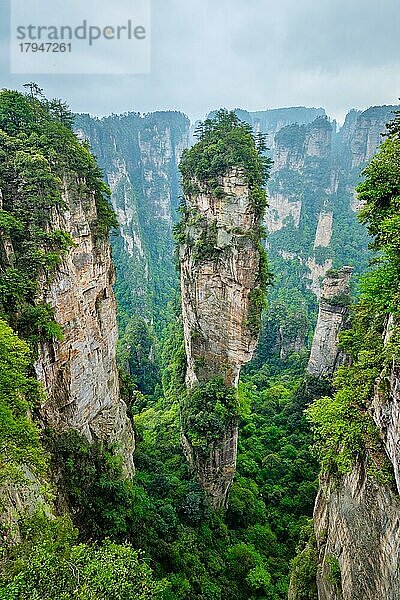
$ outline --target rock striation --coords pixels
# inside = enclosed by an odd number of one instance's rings
[[[367,234],[353,213],[359,208],[354,198],[354,188],[358,183],[360,173],[374,154],[381,141],[387,123],[393,116],[394,106],[374,106],[363,112],[350,110],[342,127],[338,129],[336,123],[324,118],[323,114],[315,115],[309,120],[294,119],[289,123],[275,131],[270,144],[274,164],[268,184],[269,203],[265,222],[269,235],[268,240],[271,265],[280,272],[292,271],[295,263],[300,275],[305,294],[308,287],[319,299],[321,292],[320,277],[325,275],[335,262],[342,264],[353,264],[358,275],[368,267]],[[348,230],[353,234],[352,244],[347,243]],[[291,254],[282,261],[282,251]]]
[[[216,198],[205,184],[197,182],[198,190],[187,198],[187,217],[185,221],[185,242],[180,247],[181,287],[185,345],[187,361],[186,382],[188,389],[217,377],[221,378],[226,386],[235,388],[238,383],[241,366],[251,360],[257,343],[259,330],[257,322],[261,309],[254,304],[261,282],[260,270],[261,250],[254,234],[259,226],[259,220],[251,200],[248,186],[240,169],[234,168],[218,182],[223,190],[223,197]],[[182,434],[185,453],[199,480],[215,508],[226,504],[228,491],[234,477],[236,465],[238,428],[237,418],[234,414],[219,439],[212,443],[205,453],[191,442],[185,429]]]
[[[111,242],[117,277],[116,292],[121,309],[128,314],[142,317],[149,322],[159,320],[178,283],[173,257],[174,251],[172,228],[178,217],[179,199],[181,194],[178,164],[183,151],[191,142],[190,120],[182,113],[167,111],[145,114],[131,113],[98,119],[83,115],[76,115],[75,128],[80,137],[88,140],[112,192],[111,201],[119,223],[118,235],[112,237]]]
[[[374,396],[370,407],[370,411],[375,422],[380,432],[381,438],[384,444],[385,450],[392,464],[396,481],[397,489],[400,495],[400,366],[397,360],[393,359],[391,368],[382,372],[376,384]],[[387,320],[383,337],[386,347],[391,341],[391,337],[399,331],[399,324],[397,319],[390,315]]]
[[[316,502],[314,513],[314,523],[318,555],[317,583],[319,600],[375,600],[380,597],[389,600],[398,600],[400,591],[400,571],[399,567],[400,547],[400,502],[398,494],[388,485],[381,484],[368,473],[371,460],[367,463],[360,462],[340,481],[330,477],[322,480]]]
[[[97,217],[95,203],[81,197],[76,181],[64,181],[63,208],[53,208],[49,229],[67,231],[75,242],[50,279],[44,276],[40,301],[48,303],[54,309],[55,319],[62,329],[64,339],[42,342],[35,366],[37,377],[43,383],[46,393],[46,400],[41,409],[42,417],[46,424],[58,431],[76,429],[91,442],[98,440],[117,445],[123,455],[125,471],[130,476],[133,472],[134,435],[124,402],[120,399],[118,372],[116,362],[117,325],[116,316],[116,303],[112,286],[114,282],[114,270],[108,240],[97,240],[92,229]]]
[[[323,282],[322,295],[320,301],[318,318],[307,368],[308,373],[315,377],[331,378],[338,366],[345,362],[345,357],[339,347],[339,333],[345,327],[348,315],[348,309],[350,302],[350,278],[353,271],[352,267],[344,267],[337,271],[329,271]]]

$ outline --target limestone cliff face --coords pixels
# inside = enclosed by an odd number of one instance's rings
[[[233,169],[219,182],[225,193],[222,199],[216,199],[204,185],[199,185],[199,191],[188,198],[188,216],[185,234],[188,241],[180,246],[182,304],[187,365],[186,383],[189,389],[197,383],[205,382],[215,377],[222,377],[227,386],[237,387],[241,366],[252,358],[258,340],[258,328],[251,325],[252,313],[252,293],[260,287],[260,250],[252,235],[259,222],[249,196],[249,190],[239,169]],[[184,449],[202,485],[215,507],[223,506],[235,472],[237,448],[237,421],[234,417],[220,439],[213,444],[207,457],[191,444],[183,431]]]
[[[374,600],[379,597],[388,600],[397,600],[400,596],[400,450],[400,367],[394,358],[392,365],[386,367],[377,379],[374,393],[368,404],[368,411],[374,420],[383,446],[382,456],[366,448],[366,458],[358,460],[349,473],[342,477],[327,475],[322,477],[314,511],[314,525],[318,558],[317,576],[318,600]],[[340,326],[340,316],[327,311],[322,300],[316,336],[318,343],[310,360],[309,371],[316,376],[332,375],[337,359],[336,331]],[[386,483],[375,475],[381,470],[382,460],[389,460],[395,476],[395,483]],[[392,316],[387,319],[383,335],[384,343],[389,345],[392,335],[396,334],[398,324]],[[329,296],[343,293],[343,277],[342,285],[328,288]],[[325,323],[325,327],[319,327],[321,318]]]
[[[362,112],[350,110],[342,127],[337,129],[336,124],[319,116],[314,120],[301,122],[295,120],[276,131],[270,145],[274,164],[268,185],[269,207],[266,213],[266,226],[269,233],[269,254],[272,266],[280,272],[292,269],[295,261],[305,289],[309,289],[319,298],[321,294],[321,280],[336,261],[342,264],[353,264],[358,274],[366,269],[368,262],[367,235],[353,213],[359,208],[354,198],[354,189],[359,180],[360,172],[374,154],[381,141],[386,124],[393,116],[394,106],[376,106]],[[354,232],[352,243],[344,237],[347,231]],[[286,253],[287,259],[282,260],[282,252]]]
[[[133,459],[134,439],[132,427],[126,412],[126,405],[120,400],[118,374],[115,357],[117,336],[116,304],[112,286],[114,279],[114,270],[108,241],[95,239],[92,226],[97,217],[95,203],[79,196],[76,181],[65,181],[63,198],[66,210],[54,209],[49,229],[61,229],[71,234],[74,244],[52,277],[43,280],[40,300],[46,302],[54,308],[56,320],[63,330],[63,340],[42,343],[35,366],[38,379],[43,382],[47,397],[42,409],[42,417],[46,424],[58,431],[76,429],[90,441],[98,440],[117,444],[124,458],[125,472],[133,474]]]
[[[315,507],[314,520],[319,563],[317,572],[318,600],[374,600],[381,598],[388,600],[398,600],[400,592],[400,572],[399,568],[400,546],[400,503],[398,495],[388,486],[377,482],[368,472],[368,464],[359,463],[340,481],[329,479],[322,480]],[[339,568],[334,576],[335,564]]]
[[[345,325],[348,314],[349,295],[350,291],[349,282],[353,269],[349,267],[344,267],[339,271],[328,272],[323,284],[323,289],[319,309],[318,319],[307,370],[310,375],[317,377],[331,378],[338,366],[344,362],[345,358],[338,345],[338,335]]]

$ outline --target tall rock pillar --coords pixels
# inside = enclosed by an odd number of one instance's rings
[[[332,378],[337,367],[345,362],[345,357],[339,347],[338,335],[346,323],[350,301],[350,291],[349,284],[353,268],[346,266],[336,271],[329,271],[324,280],[317,324],[314,335],[310,357],[307,370],[310,375],[317,377]]]
[[[238,427],[236,390],[241,366],[250,360],[256,347],[259,330],[258,324],[261,307],[257,305],[260,289],[260,248],[253,235],[259,221],[250,201],[249,190],[239,169],[232,169],[220,182],[225,194],[222,199],[217,199],[203,186],[193,195],[188,198],[188,217],[185,227],[189,242],[180,246],[182,306],[187,364],[186,379],[188,398],[182,411],[183,439],[185,453],[201,484],[215,507],[223,505],[234,476],[236,465]]]
[[[197,144],[184,154],[180,167],[183,177],[185,200],[182,219],[177,231],[181,277],[182,307],[186,356],[186,393],[181,401],[182,442],[186,457],[212,506],[219,508],[226,505],[228,492],[235,475],[238,431],[238,409],[237,386],[242,365],[251,360],[258,341],[266,280],[268,276],[261,227],[266,201],[264,186],[270,161],[262,156],[263,143],[253,136],[251,128],[242,122],[232,113],[222,111],[213,119],[205,122]]]
[[[252,358],[258,339],[262,299],[260,263],[262,258],[262,250],[255,234],[259,225],[259,219],[252,206],[248,187],[240,170],[233,168],[220,182],[225,195],[221,199],[215,198],[203,184],[196,193],[188,197],[187,217],[185,223],[186,242],[180,248],[182,306],[187,363],[186,380],[188,395],[182,407],[182,435],[184,451],[200,482],[214,507],[224,506],[235,473],[237,450],[238,424],[238,410],[236,392],[241,366]]]

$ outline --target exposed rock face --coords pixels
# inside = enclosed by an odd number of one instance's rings
[[[181,193],[178,165],[182,152],[191,144],[190,121],[184,114],[170,111],[153,113],[143,116],[137,113],[107,117],[99,120],[85,115],[77,115],[76,126],[79,135],[90,142],[93,151],[106,176],[106,180],[112,191],[111,201],[119,222],[119,236],[112,236],[111,243],[118,276],[120,268],[123,292],[119,295],[120,305],[131,315],[141,316],[148,321],[158,318],[162,309],[170,300],[172,291],[178,283],[173,257],[174,253],[172,226],[178,217],[179,197]],[[120,291],[117,280],[116,294]]]
[[[328,247],[330,243],[332,235],[333,216],[333,212],[320,212],[315,237],[314,245],[314,249],[318,247]]]
[[[291,201],[284,193],[278,193],[270,199],[265,221],[268,231],[271,233],[278,231],[284,227],[288,222],[292,221],[294,226],[296,229],[299,225],[301,209],[301,201]]]
[[[204,185],[200,185],[200,191],[188,198],[189,217],[186,224],[186,235],[190,243],[182,244],[180,250],[182,305],[187,363],[186,383],[189,389],[195,384],[220,376],[228,386],[237,386],[241,366],[252,358],[258,340],[258,328],[250,325],[252,302],[251,293],[260,287],[260,250],[252,235],[258,224],[258,219],[249,197],[249,190],[239,170],[233,169],[220,182],[226,195],[221,199],[216,199]],[[199,479],[215,507],[223,506],[235,472],[237,448],[237,421],[234,417],[221,438],[213,445],[207,459],[193,446],[183,432],[185,452]]]
[[[343,126],[338,131],[335,124],[316,114],[314,119],[306,120],[294,119],[281,128],[277,128],[270,144],[274,164],[268,184],[269,202],[265,223],[268,231],[269,255],[272,267],[281,272],[285,269],[292,270],[295,261],[304,287],[309,289],[319,297],[321,293],[319,278],[324,276],[339,257],[341,264],[354,264],[357,273],[361,273],[368,266],[367,235],[361,224],[357,223],[354,213],[359,206],[354,197],[354,189],[359,180],[360,172],[374,154],[381,141],[386,124],[393,116],[394,106],[369,107],[365,112],[349,111]],[[354,231],[355,246],[344,239],[344,231]],[[287,254],[290,264],[286,265],[279,259],[283,250]]]
[[[321,264],[317,263],[314,257],[311,257],[307,260],[306,265],[308,269],[307,278],[309,281],[307,284],[307,288],[311,290],[316,296],[320,300],[322,292],[321,282],[325,277],[326,273],[331,269],[333,264],[332,259],[327,259]]]
[[[358,119],[357,126],[354,131],[354,134],[350,142],[350,146],[352,158],[352,168],[359,168],[373,157],[377,148],[382,143],[382,108],[394,109],[394,107],[372,107],[360,114]]]
[[[387,600],[398,600],[400,592],[400,571],[399,567],[400,547],[400,504],[398,495],[388,486],[379,483],[367,474],[367,465],[358,463],[352,471],[340,481],[333,479],[322,481],[314,512],[314,522],[319,559],[317,578],[319,600],[376,600],[380,598]],[[340,573],[334,576],[332,566],[336,564],[340,567]]]
[[[348,315],[349,293],[349,282],[353,269],[350,267],[344,267],[339,271],[329,272],[324,281],[317,324],[313,340],[310,357],[307,369],[308,373],[316,377],[324,377],[328,378],[332,377],[337,367],[344,362],[345,358],[339,348],[338,343],[338,336],[345,324]]]
[[[355,464],[351,472],[340,478],[329,475],[322,478],[314,512],[314,524],[318,554],[317,586],[319,600],[374,600],[381,597],[387,600],[397,600],[400,596],[400,444],[400,369],[395,360],[391,367],[384,369],[377,381],[374,395],[368,408],[378,428],[385,452],[393,468],[397,486],[379,481],[373,473],[380,469],[381,458],[369,455]],[[320,335],[319,356],[329,357],[331,366],[336,353],[332,337]],[[384,340],[387,345],[398,325],[392,317],[388,317],[384,333]],[[318,376],[325,373],[323,360],[318,361],[318,355],[312,366]],[[330,295],[338,293],[337,285],[327,290]],[[340,571],[333,576],[332,565],[339,565]],[[333,329],[337,328],[338,318],[332,325]],[[321,316],[327,321],[329,316]]]
[[[257,111],[251,112],[241,109],[234,110],[241,120],[251,125],[256,133],[261,132],[266,135],[266,142],[268,147],[272,148],[274,144],[274,135],[283,128],[293,123],[304,124],[308,124],[315,120],[318,116],[325,116],[325,111],[323,108],[301,107],[291,107],[270,109],[262,111]],[[216,113],[211,113],[211,116]]]
[[[8,480],[2,481],[0,487],[0,527],[4,527],[6,532],[7,541],[12,543],[20,541],[21,537],[20,533],[19,520],[23,514],[32,514],[38,511],[42,512],[51,518],[54,514],[53,496],[50,492],[50,487],[47,481],[39,477],[29,469],[25,464],[22,468],[22,479],[14,481]]]
[[[42,283],[42,301],[49,303],[54,308],[56,320],[62,328],[64,339],[60,341],[46,342],[41,346],[39,356],[35,366],[38,378],[43,382],[48,398],[42,409],[43,418],[47,424],[59,431],[74,428],[90,441],[99,440],[118,444],[124,458],[125,472],[133,474],[133,459],[134,439],[132,427],[126,412],[126,406],[120,398],[118,374],[116,363],[117,324],[116,319],[116,303],[113,291],[114,273],[108,241],[95,240],[91,227],[97,216],[94,201],[90,203],[80,197],[73,182],[65,183],[64,201],[67,208],[64,212],[53,212],[50,228],[63,230],[71,234],[74,244],[50,280]]]

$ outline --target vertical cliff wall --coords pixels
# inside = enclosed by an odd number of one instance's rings
[[[106,181],[112,192],[111,201],[119,222],[118,235],[111,238],[113,256],[117,271],[116,291],[121,313],[121,326],[125,325],[131,315],[141,316],[148,321],[154,320],[158,323],[163,320],[165,307],[178,285],[178,281],[173,256],[172,226],[178,219],[179,197],[181,193],[178,168],[178,163],[184,149],[191,144],[190,120],[181,113],[169,111],[152,113],[145,115],[133,113],[97,119],[84,115],[76,115],[75,127],[79,136],[87,139],[104,172]]]
[[[188,198],[187,208],[190,215],[185,232],[190,242],[181,246],[180,253],[182,304],[188,362],[186,380],[189,386],[200,380],[208,379],[221,374],[228,385],[237,386],[241,366],[250,360],[256,346],[258,334],[257,327],[251,329],[249,319],[251,311],[251,293],[258,285],[259,275],[260,250],[251,237],[257,226],[257,218],[250,199],[249,188],[240,169],[232,169],[230,173],[221,179],[221,187],[225,196],[221,199],[216,199],[204,185],[199,192]]]
[[[365,112],[349,111],[343,127],[337,129],[336,123],[328,121],[323,115],[310,122],[293,121],[276,132],[272,146],[274,163],[268,187],[270,201],[266,216],[266,226],[270,233],[269,240],[271,260],[278,256],[283,268],[287,269],[290,261],[296,260],[303,271],[307,286],[319,296],[321,292],[320,280],[331,267],[343,264],[354,264],[357,273],[367,268],[368,257],[365,251],[367,244],[367,233],[357,221],[355,214],[357,206],[354,195],[354,188],[358,181],[360,172],[372,157],[380,143],[386,124],[393,114],[395,106],[370,107]],[[350,230],[352,239],[348,237]]]
[[[376,382],[375,392],[368,402],[368,415],[363,419],[373,419],[377,427],[380,442],[374,441],[374,433],[372,429],[364,451],[345,474],[325,473],[321,478],[313,516],[317,556],[316,576],[319,600],[356,600],[381,598],[395,600],[400,594],[400,502],[398,442],[399,438],[399,387],[398,368],[394,365],[382,372]],[[332,335],[321,335],[321,317],[328,326],[331,312],[319,315],[316,335],[318,343],[309,366],[309,372],[318,377],[332,375],[337,365],[340,352]],[[389,317],[383,333],[383,342],[386,347],[394,330],[393,319]],[[339,324],[335,317],[330,331],[335,332]],[[388,472],[393,470],[397,488]],[[293,592],[288,599],[297,600],[298,596]],[[345,418],[352,419],[350,410]],[[326,302],[322,299],[321,306]]]
[[[65,177],[61,208],[53,209],[48,226],[49,230],[62,230],[71,236],[73,245],[49,279],[45,273],[41,283],[40,301],[46,303],[54,309],[54,316],[62,331],[62,340],[42,341],[35,367],[38,379],[43,383],[47,396],[41,409],[44,422],[57,431],[77,430],[91,442],[97,440],[117,445],[124,459],[125,470],[129,474],[133,474],[133,458],[134,440],[132,427],[126,412],[126,406],[120,398],[118,372],[116,363],[117,323],[116,301],[112,287],[114,280],[114,267],[112,262],[110,246],[107,239],[96,238],[93,227],[98,217],[95,203],[79,193],[78,181]]]
[[[0,495],[6,519],[14,525],[22,512],[44,507],[49,513],[53,499],[50,493],[50,458],[44,448],[41,429],[49,426],[55,435],[68,430],[79,431],[89,442],[98,441],[115,445],[122,456],[125,473],[132,476],[134,438],[126,407],[120,398],[115,354],[117,337],[116,305],[112,287],[114,275],[108,238],[110,227],[115,224],[115,217],[108,203],[108,194],[95,161],[85,145],[78,141],[71,129],[72,116],[61,101],[48,101],[32,88],[30,95],[7,90],[0,92],[0,277],[1,369],[0,388],[1,435],[0,446]],[[16,350],[6,350],[11,342]]]
[[[336,122],[326,121],[324,109],[299,107],[252,112],[237,109],[236,114],[256,131],[265,134],[274,165],[268,185],[270,199],[265,222],[269,234],[267,243],[272,271],[279,274],[270,295],[271,306],[283,306],[278,319],[268,325],[265,338],[275,342],[266,352],[286,357],[310,344],[318,309],[315,295],[320,296],[322,279],[330,268],[345,264],[354,265],[356,276],[367,268],[368,260],[368,236],[356,218],[357,202],[354,196],[354,186],[358,181],[360,169],[369,159],[377,145],[394,106],[371,107],[365,112],[350,111],[343,126],[338,130]],[[76,116],[76,128],[80,135],[89,140],[112,190],[112,202],[120,223],[119,234],[111,240],[117,268],[116,290],[121,308],[121,325],[125,325],[132,313],[157,322],[163,319],[163,311],[154,310],[154,306],[166,305],[177,284],[174,268],[170,225],[176,221],[180,191],[177,164],[184,148],[192,144],[190,121],[180,113],[160,112],[144,115],[135,113],[98,119],[83,115]],[[290,301],[282,300],[285,295],[290,296]],[[262,335],[260,347],[265,346]],[[304,318],[300,319],[295,319],[301,313]]]
[[[335,465],[323,471],[313,513],[314,535],[308,545],[296,560],[289,590],[289,600],[315,599],[311,590],[316,586],[319,600],[373,600],[380,598],[396,600],[400,593],[400,501],[398,444],[399,440],[399,371],[395,361],[391,367],[383,369],[374,385],[375,391],[366,403],[360,391],[350,389],[350,399],[355,404],[342,405],[340,399],[330,408],[326,398],[318,401],[326,416],[320,417],[325,427],[333,420],[324,436],[330,436],[331,451],[335,452],[333,439],[340,440],[336,451],[339,455],[345,448],[352,461],[341,474]],[[327,303],[324,297],[338,285],[341,296],[348,290],[349,271],[345,268],[333,283],[328,275],[324,283],[323,295],[308,371],[312,376],[329,380],[340,363],[347,362],[344,353],[338,348],[337,335],[345,322],[347,309],[340,305]],[[393,318],[388,318],[382,336],[384,348],[397,341],[390,337],[396,329]],[[357,381],[362,381],[363,373],[355,366]],[[329,417],[329,410],[335,410],[334,417]],[[368,391],[368,374],[364,385]],[[344,381],[351,381],[351,373]]]
[[[249,189],[239,169],[233,170],[220,181],[225,196],[220,200],[212,196],[205,185],[199,192],[188,198],[188,219],[185,233],[190,242],[180,246],[182,306],[187,362],[186,382],[189,389],[198,384],[220,377],[228,387],[237,387],[241,366],[252,358],[258,340],[258,328],[251,325],[252,311],[258,311],[252,305],[254,293],[259,286],[260,249],[251,237],[257,225],[257,219],[249,197]],[[184,429],[183,436],[185,452],[201,483],[216,507],[224,503],[235,472],[238,428],[237,419],[234,414],[222,433],[207,450],[208,456],[192,442]]]
[[[314,512],[314,520],[318,557],[317,582],[319,600],[374,600],[381,597],[387,600],[395,600],[399,597],[400,585],[399,559],[400,553],[400,503],[398,495],[391,486],[378,481],[371,473],[378,466],[374,464],[373,458],[369,457],[366,461],[358,462],[345,477],[339,481],[334,478],[322,478]]]
[[[221,111],[214,120],[205,123],[199,142],[183,156],[181,167],[185,197],[182,219],[178,229],[183,321],[187,364],[186,373],[187,396],[181,403],[183,447],[189,462],[213,506],[217,508],[226,504],[228,491],[234,477],[236,466],[238,423],[238,402],[236,392],[241,366],[252,358],[258,339],[267,273],[260,228],[265,202],[265,192],[261,187],[266,177],[268,162],[258,151],[250,128],[239,121],[234,114]],[[215,164],[224,164],[219,174],[212,169]],[[219,148],[213,153],[215,140],[219,140]],[[244,166],[233,166],[236,161]]]
[[[351,363],[342,368],[335,380],[335,394],[314,400],[308,412],[315,433],[322,465],[322,474],[314,515],[316,562],[309,570],[315,569],[319,600],[356,600],[382,598],[394,600],[400,597],[400,561],[399,412],[399,323],[397,312],[399,281],[399,226],[398,207],[400,140],[400,123],[397,117],[380,149],[363,173],[365,180],[356,188],[361,206],[360,219],[373,237],[372,249],[379,252],[379,258],[364,278],[359,301],[353,305],[351,325],[342,340],[343,349],[351,359]],[[357,143],[367,154],[371,150],[365,131]],[[299,598],[291,585],[291,600]],[[333,355],[331,347],[326,347],[326,355]],[[333,341],[326,337],[326,344],[331,345]]]

